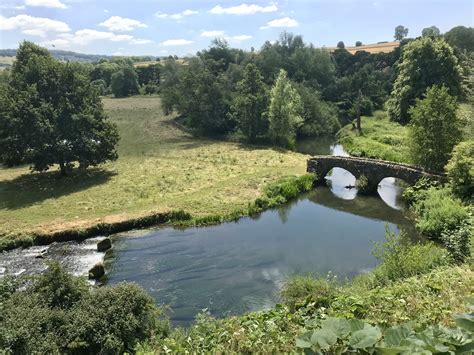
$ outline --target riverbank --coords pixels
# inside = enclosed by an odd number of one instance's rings
[[[83,174],[76,173],[61,179],[55,171],[42,174],[31,174],[27,167],[0,170],[0,245],[18,246],[38,241],[48,242],[48,238],[62,240],[106,232],[116,225],[131,225],[133,229],[164,222],[201,223],[234,218],[242,211],[248,210],[248,205],[263,194],[264,187],[286,176],[299,176],[305,173],[307,155],[284,150],[196,138],[178,128],[173,122],[174,116],[163,116],[159,98],[142,96],[123,99],[104,98],[104,106],[111,120],[118,125],[121,138],[118,148],[119,159],[115,162],[105,164],[99,169],[92,169]]]

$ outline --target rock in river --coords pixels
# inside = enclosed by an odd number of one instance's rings
[[[99,280],[101,277],[105,275],[105,269],[103,263],[98,263],[92,267],[89,271],[89,279]]]
[[[97,249],[99,252],[103,252],[111,248],[112,246],[110,238],[105,238],[97,243]]]

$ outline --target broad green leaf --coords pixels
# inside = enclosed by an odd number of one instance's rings
[[[369,325],[368,324],[358,319],[351,319],[349,320],[348,320],[351,332],[354,332],[363,329],[365,325]]]
[[[459,316],[455,318],[455,321],[458,326],[470,332],[474,332],[474,316],[466,314],[466,315]]]
[[[311,339],[311,343],[319,346],[321,349],[326,350],[328,349],[337,342],[337,336],[329,329],[320,329],[314,331],[312,336]]]
[[[376,347],[376,353],[382,355],[397,355],[409,350],[409,348],[407,347]]]
[[[386,330],[384,334],[384,344],[385,344],[389,347],[396,347],[400,345],[403,339],[407,338],[412,332],[412,331],[408,326],[402,325],[400,326],[395,326]]]
[[[343,318],[328,317],[325,320],[321,322],[321,328],[325,329],[329,329],[340,338],[344,338],[344,337],[348,336],[351,331],[351,328],[348,320]]]
[[[310,332],[306,332],[296,339],[296,346],[300,348],[311,348],[312,344],[311,341],[311,337],[313,332],[309,331]]]
[[[311,348],[312,345],[311,342],[306,341],[299,338],[297,338],[296,341],[296,346],[299,348]]]
[[[382,335],[380,329],[377,327],[365,324],[367,325],[364,328],[353,333],[349,339],[349,343],[353,348],[358,349],[366,349],[373,346],[381,339]]]

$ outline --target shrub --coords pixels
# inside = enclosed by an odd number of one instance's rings
[[[412,205],[418,200],[422,197],[426,190],[431,187],[435,187],[439,185],[437,181],[433,180],[423,177],[415,183],[415,184],[404,189],[402,196],[404,200],[408,205]]]
[[[426,273],[437,267],[448,264],[449,261],[448,254],[444,249],[432,243],[412,243],[404,239],[402,235],[398,235],[388,230],[386,232],[386,240],[383,244],[379,243],[375,243],[373,255],[382,261],[381,265],[374,270],[373,274],[377,285],[381,285],[385,284],[389,281],[394,281]]]
[[[155,305],[153,299],[137,286],[132,284],[123,284],[91,290],[84,279],[77,278],[66,273],[56,264],[51,264],[47,272],[35,280],[23,290],[12,293],[12,285],[10,280],[0,280],[0,294],[2,302],[0,306],[0,348],[9,353],[120,353],[133,350],[138,341],[142,341],[154,335],[160,337],[168,332],[168,321],[161,317],[162,313]]]
[[[297,276],[289,279],[285,284],[281,293],[281,296],[284,303],[290,307],[290,310],[294,310],[301,306],[305,305],[309,303],[313,303],[315,307],[328,307],[337,294],[337,287],[335,279],[325,278],[316,278],[313,276],[308,275],[306,276]]]
[[[138,341],[147,339],[155,333],[159,335],[167,334],[169,328],[168,321],[159,318],[162,314],[160,310],[156,308],[154,301],[145,291],[136,285],[123,283],[112,287],[99,288],[85,295],[81,301],[77,303],[71,311],[71,318],[64,328],[69,349],[76,351],[98,353],[115,353],[133,350]]]
[[[444,231],[441,236],[441,241],[448,251],[450,255],[456,262],[461,263],[466,261],[471,255],[471,238],[473,234],[472,227],[470,224],[466,223],[456,230],[454,231]]]
[[[421,232],[431,238],[439,239],[443,232],[455,231],[468,220],[469,216],[468,212],[459,199],[453,197],[450,190],[446,188],[437,189],[433,187],[423,191],[419,194],[417,201],[413,205],[413,209],[417,215],[417,221],[416,226]]]
[[[453,190],[457,194],[461,197],[472,199],[474,194],[474,140],[463,142],[454,147],[451,158],[445,168]]]

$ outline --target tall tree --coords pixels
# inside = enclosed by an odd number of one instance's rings
[[[17,58],[12,69],[12,77],[4,95],[5,100],[0,108],[0,161],[8,165],[23,163],[30,163],[33,171],[45,171],[55,164],[59,165],[62,174],[66,174],[77,162],[83,167],[94,166],[117,157],[115,146],[119,139],[116,127],[107,120],[97,90],[91,86],[89,79],[69,65],[54,60],[47,50],[29,42],[23,42],[18,49]]]
[[[136,72],[133,66],[125,66],[120,70],[116,72],[112,75],[111,84],[111,88],[113,93],[115,97],[125,97],[139,93],[138,77]]]
[[[262,77],[258,69],[255,64],[248,64],[245,69],[244,74],[244,79],[237,84],[236,96],[233,101],[232,110],[238,126],[242,132],[250,142],[254,142],[258,136],[264,134],[267,126],[267,120],[265,114],[268,107],[268,93]]]
[[[345,47],[345,45],[343,41],[339,41],[337,44],[337,48],[340,49],[344,49]]]
[[[457,107],[456,98],[450,95],[447,87],[435,85],[427,90],[425,98],[417,100],[415,106],[410,109],[412,120],[409,126],[409,134],[410,150],[413,162],[431,170],[442,171],[449,159],[454,146],[462,140],[462,120],[456,115]]]
[[[422,37],[434,37],[432,38],[438,37],[440,36],[440,32],[439,28],[435,26],[431,26],[431,27],[424,28],[422,31]]]
[[[398,66],[398,75],[394,83],[393,89],[390,98],[387,103],[387,107],[391,118],[402,123],[407,123],[411,119],[408,110],[410,106],[414,105],[416,99],[421,98],[429,87],[438,84],[444,84],[451,95],[458,96],[463,94],[462,81],[463,83],[463,71],[453,50],[443,39],[439,38],[424,37],[410,42],[404,46]]]
[[[303,119],[301,116],[302,107],[301,106],[301,98],[288,79],[286,71],[285,72],[282,68],[271,91],[269,113],[269,135],[276,144],[287,147],[293,147],[295,143],[296,133],[297,128],[303,123]]]
[[[398,25],[395,29],[394,39],[397,41],[401,41],[408,35],[409,29],[401,25]]]

